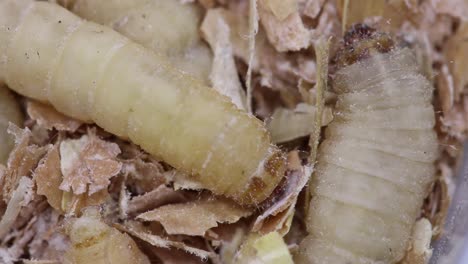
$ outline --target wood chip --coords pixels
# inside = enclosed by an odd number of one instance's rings
[[[290,15],[298,11],[298,5],[297,0],[263,0],[264,3],[275,16],[277,19],[281,21],[285,19]]]
[[[312,170],[310,167],[304,166],[300,166],[299,170],[292,170],[287,174],[286,179],[280,187],[274,192],[278,192],[273,196],[269,206],[257,217],[251,230],[255,232],[266,233],[282,229],[291,212],[288,213],[291,209],[295,207],[299,194],[307,183]],[[293,161],[298,159],[298,155],[296,151],[294,154],[288,156],[288,160],[293,160],[291,164],[296,164],[299,162]]]
[[[115,158],[120,152],[118,145],[114,143],[104,141],[98,138],[93,132],[88,135],[84,135],[79,139],[75,140],[71,139],[62,141],[60,145],[61,165],[61,170],[64,177],[60,187],[61,190],[69,192],[71,191],[75,194],[83,194],[89,189],[88,194],[91,195],[101,190],[106,189],[110,182],[109,179],[119,173],[122,167],[121,163]]]
[[[60,168],[60,158],[58,145],[50,146],[47,153],[40,162],[37,168],[35,169],[33,177],[36,183],[37,187],[37,194],[46,196],[48,202],[54,209],[58,211],[62,211],[62,201],[63,191],[59,189],[60,184],[62,181],[62,174]]]
[[[253,211],[241,207],[229,200],[223,199],[204,199],[191,202],[166,205],[145,213],[139,215],[137,218],[145,221],[159,221],[163,226],[168,234],[182,234],[196,236],[203,236],[208,229],[218,226],[218,223],[232,223],[237,221],[241,218],[250,215]]]
[[[139,196],[133,197],[128,203],[127,214],[134,216],[155,208],[168,204],[184,202],[188,198],[185,196],[183,191],[177,191],[164,185],[162,185],[149,192]]]
[[[3,175],[0,179],[4,182],[0,182],[3,190],[3,199],[8,202],[13,192],[16,188],[21,177],[26,176],[30,176],[40,159],[46,153],[46,148],[40,147],[36,145],[30,145],[31,139],[31,133],[28,128],[22,129],[10,123],[8,130],[9,133],[15,136],[15,146],[9,157],[7,165],[7,169],[3,172]]]
[[[303,23],[299,13],[297,11],[289,15],[286,19],[282,20],[278,19],[269,9],[265,0],[260,0],[258,4],[258,9],[260,17],[260,20],[267,34],[269,40],[275,47],[278,52],[293,51],[297,51],[308,47],[311,43],[311,32],[307,29]]]
[[[230,39],[230,29],[223,16],[221,9],[210,9],[207,12],[201,26],[201,30],[205,39],[210,45],[214,55],[212,70],[210,74],[210,79],[214,89],[218,91],[222,94],[228,96],[235,105],[240,109],[245,109],[245,94],[240,81],[238,75],[233,55],[232,46]]]
[[[432,255],[432,250],[430,245],[432,237],[432,227],[430,222],[427,219],[423,218],[416,222],[413,231],[412,237],[410,243],[410,247],[405,257],[399,264],[428,264]]]
[[[26,110],[30,118],[36,121],[38,125],[45,127],[49,130],[54,129],[61,131],[65,131],[74,132],[83,124],[82,122],[64,115],[58,112],[51,106],[32,100],[28,100]]]
[[[15,189],[9,202],[6,210],[0,221],[0,240],[9,232],[11,228],[14,224],[17,218],[20,213],[21,208],[28,205],[32,198],[33,189],[33,183],[31,179],[27,177],[22,177],[19,181],[17,189]]]
[[[192,254],[204,260],[209,259],[217,259],[217,255],[212,252],[190,246],[189,246],[182,242],[167,239],[161,236],[152,234],[146,230],[138,223],[129,221],[123,225],[116,224],[116,227],[121,230],[126,232],[140,239],[149,243],[154,246],[162,248],[177,248]]]

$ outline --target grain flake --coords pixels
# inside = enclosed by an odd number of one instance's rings
[[[52,107],[33,100],[28,100],[27,105],[27,112],[30,118],[36,121],[39,125],[44,127],[49,130],[54,129],[61,131],[65,131],[74,132],[83,124],[82,122],[64,115],[58,112]]]
[[[182,234],[196,236],[203,236],[208,229],[215,227],[220,223],[232,223],[238,221],[240,218],[245,217],[251,214],[251,210],[243,208],[229,200],[221,199],[204,199],[186,203],[165,205],[155,209],[139,215],[137,218],[146,221],[159,221],[163,226],[168,234]]]
[[[88,194],[91,195],[106,188],[110,183],[109,179],[119,173],[123,165],[115,157],[121,152],[117,144],[104,141],[100,139],[92,132],[87,135],[83,135],[80,139],[74,140],[72,139],[63,141],[60,145],[61,165],[61,170],[64,177],[59,189],[67,192],[71,191],[75,194],[83,194],[89,189]]]

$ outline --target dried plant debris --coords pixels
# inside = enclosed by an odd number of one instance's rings
[[[28,205],[32,198],[33,192],[32,194],[33,183],[31,179],[27,177],[22,177],[19,181],[17,189],[13,191],[12,196],[8,203],[8,205],[3,216],[2,217],[0,223],[0,239],[4,238],[5,235],[9,232],[17,218],[20,213],[21,208]]]
[[[211,259],[215,259],[218,257],[214,253],[206,250],[187,245],[188,244],[178,241],[165,238],[159,235],[152,234],[150,230],[145,229],[140,223],[136,222],[129,222],[122,225],[116,225],[119,229],[128,233],[156,247],[161,248],[173,248],[180,249],[196,256],[204,260]]]
[[[233,54],[232,47],[230,40],[230,31],[229,26],[224,19],[221,9],[209,9],[200,27],[205,39],[210,45],[214,55],[212,70],[210,77],[213,87],[223,94],[231,98],[232,102],[240,109],[245,109],[245,94],[238,76]]]
[[[443,233],[443,229],[448,212],[450,204],[450,196],[448,188],[448,178],[444,177],[444,172],[442,172],[433,184],[432,189],[426,199],[422,209],[422,215],[425,219],[429,220],[432,226],[432,233],[433,237],[437,238]],[[442,170],[450,170],[443,165],[439,165]]]
[[[255,56],[256,40],[256,35],[258,34],[259,26],[258,20],[259,20],[257,0],[249,0],[249,8],[248,41],[248,66],[246,76],[247,97],[246,99],[247,109],[249,113],[252,113],[252,95],[253,91],[252,82],[252,77],[253,65]]]
[[[48,202],[52,207],[58,211],[62,211],[62,207],[63,191],[59,189],[59,187],[63,179],[63,177],[60,168],[60,158],[58,145],[50,146],[47,153],[40,162],[34,172],[34,176],[33,177],[36,183],[37,187],[37,194],[46,196]]]
[[[53,146],[49,146],[49,149],[47,153],[40,162],[33,174],[37,187],[37,194],[45,196],[50,206],[59,212],[69,214],[75,214],[79,213],[81,209],[90,206],[101,204],[105,202],[109,195],[106,188],[95,193],[91,194],[87,192],[83,194],[74,194],[71,192],[63,191],[60,187],[64,179],[61,169],[61,162],[58,144]]]
[[[172,188],[168,187],[164,185],[160,185],[160,186],[151,191],[141,195],[133,197],[127,202],[127,206],[126,213],[134,216],[148,211],[154,208],[157,208],[168,204],[179,203],[188,201],[189,197],[182,191],[177,191]]]
[[[289,172],[284,182],[277,190],[276,194],[266,207],[266,209],[258,216],[253,224],[252,231],[258,232],[264,234],[274,231],[278,231],[282,234],[282,229],[286,228],[286,231],[283,235],[289,231],[288,225],[288,221],[291,221],[299,194],[308,181],[312,171],[310,167],[306,166],[302,166],[297,151],[291,151],[288,156]]]
[[[74,132],[82,125],[82,122],[64,115],[58,112],[52,107],[41,103],[36,101],[28,100],[26,108],[28,114],[30,118],[36,121],[38,125],[43,127],[49,130],[54,129],[61,131],[65,131]]]
[[[399,264],[425,264],[429,263],[430,258],[432,255],[432,250],[430,245],[433,234],[431,223],[427,219],[423,218],[418,220],[413,228],[413,232],[409,249],[404,259]]]
[[[208,229],[215,227],[220,223],[232,223],[237,221],[243,217],[249,216],[252,212],[251,210],[243,208],[229,200],[223,199],[211,199],[202,199],[192,202],[166,205],[144,213],[137,216],[137,218],[145,221],[159,221],[163,226],[168,234],[180,234],[196,236],[203,236]]]
[[[458,59],[468,56],[468,23],[464,22],[459,27],[455,33],[449,38],[444,47],[445,60],[440,73],[439,79],[440,79],[439,87],[442,107],[444,114],[448,114],[452,108],[454,104],[460,102],[461,96],[468,85],[468,79],[466,75],[468,68],[463,62]]]
[[[109,179],[120,172],[122,165],[115,157],[121,152],[117,144],[104,141],[98,138],[93,131],[87,135],[83,135],[80,139],[72,140],[74,139],[65,140],[60,143],[61,166],[61,171],[63,175],[63,180],[59,188],[64,191],[71,192],[78,195],[87,192],[91,195],[106,188],[110,183]]]
[[[380,24],[385,25],[391,28],[397,28],[401,26],[405,20],[411,20],[412,10],[415,1],[398,0],[394,1],[378,0],[370,0],[360,1],[359,3],[346,0],[339,0],[338,5],[339,11],[341,15],[343,28],[346,29],[352,24],[362,22],[366,20],[376,22],[376,20],[384,21]]]
[[[45,153],[46,149],[33,144],[30,144],[32,135],[30,129],[22,129],[12,124],[9,125],[8,132],[15,136],[15,144],[16,144],[9,157],[6,170],[0,171],[4,175],[1,175],[0,180],[3,196],[3,201],[9,201],[13,192],[16,188],[22,176],[31,176],[31,171],[35,168],[39,160]]]
[[[260,20],[265,30],[269,40],[275,47],[277,51],[283,52],[286,51],[297,51],[308,47],[311,43],[311,32],[305,26],[297,9],[297,2],[293,0],[280,1],[287,7],[277,6],[281,3],[279,1],[265,0],[259,0],[258,4],[259,10]],[[285,14],[277,11],[284,10]]]
[[[136,145],[92,125],[59,113],[52,106],[17,95],[4,97],[19,110],[11,125],[0,117],[0,128],[8,129],[11,145],[3,147],[5,159],[0,169],[0,263],[15,264],[87,263],[95,252],[92,263],[228,263],[292,263],[292,255],[301,262],[300,244],[313,246],[324,251],[329,250],[325,245],[304,238],[307,234],[305,223],[310,192],[306,189],[314,167],[316,149],[323,137],[322,133],[334,117],[341,117],[334,107],[338,98],[327,82],[335,73],[337,47],[343,33],[355,23],[364,23],[393,33],[416,50],[421,71],[435,87],[433,103],[436,110],[436,126],[440,155],[435,164],[437,179],[432,185],[421,209],[402,263],[426,264],[432,254],[430,242],[441,236],[453,193],[456,186],[457,167],[461,163],[463,144],[468,132],[468,68],[465,62],[468,58],[468,2],[461,0],[364,0],[360,1],[342,0],[329,1],[323,0],[164,0],[172,7],[171,1],[189,3],[197,8],[197,21],[204,21],[199,26],[189,25],[195,40],[194,50],[186,53],[179,64],[191,68],[195,65],[186,59],[198,52],[207,59],[196,64],[210,67],[194,68],[195,72],[203,72],[205,82],[231,99],[240,111],[247,111],[263,120],[274,144],[278,144],[287,155],[287,174],[267,200],[248,208],[206,191],[194,175],[175,169],[158,157],[153,157]],[[211,48],[213,57],[203,55],[208,46],[199,51],[202,38]],[[84,0],[58,1],[68,7],[80,5]],[[177,39],[174,30],[163,31]],[[125,24],[133,21],[118,18]],[[132,13],[131,18],[141,18]],[[110,4],[124,2],[114,0]]]

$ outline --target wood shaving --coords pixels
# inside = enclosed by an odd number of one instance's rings
[[[311,134],[309,142],[309,145],[311,149],[309,162],[314,166],[317,154],[318,146],[319,145],[321,128],[324,124],[323,123],[323,118],[325,102],[325,93],[327,89],[328,83],[328,67],[330,43],[330,39],[327,41],[321,38],[314,46],[317,59],[317,71],[318,75],[315,89],[316,91],[316,100],[317,115],[315,116],[314,129]],[[329,123],[332,120],[327,120]]]
[[[258,32],[259,27],[258,23],[259,19],[258,10],[258,0],[249,0],[249,23],[248,28],[249,26],[248,33],[248,67],[246,75],[247,99],[247,109],[249,113],[252,113],[252,95],[253,91],[252,82],[252,77],[253,65],[255,56],[256,40],[256,36]]]
[[[59,149],[58,144],[49,147],[49,149],[47,153],[39,163],[33,174],[33,176],[37,186],[37,194],[45,196],[50,206],[59,212],[69,214],[78,214],[84,207],[102,204],[109,196],[107,190],[102,190],[90,195],[87,193],[76,195],[64,191],[59,188],[63,180],[63,176],[61,171]]]
[[[297,10],[293,13],[289,14],[287,18],[283,20],[279,19],[274,15],[269,7],[267,0],[259,0],[258,6],[259,12],[260,20],[265,30],[269,40],[279,52],[292,51],[297,51],[308,47],[311,42],[311,33],[305,26]]]
[[[352,24],[361,22],[368,18],[376,17],[382,20],[382,23],[378,24],[383,27],[396,29],[400,27],[405,20],[411,20],[412,12],[411,6],[406,3],[410,2],[406,0],[396,0],[392,1],[380,0],[367,0],[356,2],[345,0],[339,0],[338,3],[339,12],[342,19],[342,25],[345,30]]]
[[[445,222],[448,212],[450,204],[450,198],[447,184],[446,180],[443,176],[439,176],[434,184],[432,189],[429,195],[426,199],[425,203],[422,209],[422,214],[424,218],[430,221],[433,230],[431,234],[435,237],[437,237],[442,234]]]
[[[210,74],[210,79],[213,87],[221,93],[229,97],[236,106],[240,109],[245,109],[245,94],[238,76],[233,55],[232,46],[230,42],[230,29],[223,17],[221,9],[209,9],[201,25],[201,30],[204,35],[205,40],[208,42],[214,54],[212,70]]]
[[[82,125],[82,122],[64,115],[58,112],[53,108],[51,106],[40,103],[36,101],[28,100],[26,109],[28,114],[30,118],[36,121],[40,126],[44,127],[49,130],[54,129],[61,131],[65,131],[74,132]]]
[[[3,190],[3,197],[4,201],[8,202],[13,192],[16,188],[21,177],[26,176],[30,176],[32,171],[36,166],[41,157],[45,154],[46,149],[35,145],[30,145],[31,137],[31,133],[29,129],[22,129],[12,124],[10,124],[8,132],[15,136],[15,146],[9,157],[7,165],[7,169],[3,171],[3,175],[0,179],[4,182],[0,182]]]
[[[187,198],[183,191],[176,191],[164,185],[162,185],[149,192],[139,196],[133,197],[128,203],[127,213],[134,216],[155,208],[168,204],[179,203],[187,201]]]
[[[232,223],[238,221],[240,218],[248,216],[252,213],[250,209],[245,209],[241,207],[229,200],[221,199],[206,199],[186,203],[166,205],[136,216],[137,218],[146,221],[159,221],[163,226],[168,234],[182,234],[196,236],[203,236],[208,229],[215,227],[220,223]]]
[[[201,184],[193,179],[190,175],[188,175],[185,173],[175,170],[171,171],[166,172],[167,177],[173,180],[174,184],[174,189],[177,190],[202,190],[203,188]]]
[[[125,175],[127,184],[130,185],[135,186],[134,192],[137,194],[141,194],[152,191],[158,187],[163,184],[168,184],[170,180],[174,180],[166,175],[163,167],[159,162],[151,160],[147,161],[143,160],[140,158],[135,158],[128,160],[122,160],[122,174]]]
[[[429,263],[430,258],[432,255],[432,250],[430,245],[432,237],[432,227],[430,222],[427,219],[423,218],[416,222],[413,232],[412,237],[408,251],[405,257],[399,264],[425,264]]]
[[[462,0],[433,0],[429,1],[431,2],[434,8],[438,13],[447,14],[451,16],[456,17],[464,21],[468,21],[468,4],[466,1]]]
[[[266,233],[279,230],[284,227],[286,221],[291,213],[291,210],[295,207],[299,194],[304,187],[306,185],[311,174],[311,168],[306,166],[301,166],[300,163],[298,153],[293,151],[288,156],[288,161],[290,172],[287,174],[285,182],[275,191],[279,192],[274,197],[274,198],[267,207],[256,219],[251,230],[255,232]]]
[[[325,0],[301,0],[301,2],[305,2],[306,3],[301,3],[303,7],[303,8],[298,9],[303,11],[302,12],[304,15],[309,17],[313,19],[317,17],[322,9],[323,6],[325,2]]]
[[[278,20],[282,21],[287,18],[287,17],[293,13],[298,11],[298,5],[297,0],[263,0],[264,3],[275,16]]]
[[[28,261],[37,262],[43,261],[46,263],[49,261],[55,263],[61,263],[63,260],[63,255],[69,246],[70,242],[67,236],[63,234],[61,228],[57,228],[63,224],[61,215],[57,212],[49,208],[39,216],[34,219],[31,229],[34,235],[28,245],[28,249],[30,260],[23,260],[24,262]]]
[[[17,189],[13,193],[6,210],[0,221],[0,239],[2,239],[10,230],[14,224],[16,219],[18,216],[22,207],[26,206],[31,201],[32,197],[32,193],[33,183],[31,179],[27,177],[22,177],[19,182]]]
[[[162,248],[169,248],[171,247],[183,250],[205,260],[208,259],[217,259],[217,256],[211,252],[201,249],[189,246],[181,242],[170,240],[157,235],[152,234],[144,229],[142,226],[135,222],[128,222],[123,225],[116,225],[117,228],[130,234],[140,239],[149,243],[154,246]]]
[[[449,78],[449,82],[451,81],[446,89],[452,91],[452,101],[460,98],[461,93],[465,90],[468,85],[468,77],[466,73],[468,72],[468,65],[458,58],[464,58],[468,57],[468,22],[464,22],[458,29],[455,34],[451,36],[444,47],[446,62],[448,65],[449,71],[442,71],[445,78]],[[468,10],[467,10],[465,14],[468,14]],[[448,110],[444,108],[445,112]],[[453,8],[456,10],[459,8]],[[467,5],[467,9],[468,9],[468,3]]]
[[[62,181],[62,174],[60,168],[60,158],[58,145],[50,147],[47,153],[39,163],[37,167],[34,172],[34,176],[33,177],[36,183],[37,187],[37,194],[46,196],[48,202],[52,207],[58,211],[62,211],[62,203],[63,191],[59,189],[59,187]]]
[[[71,191],[77,195],[85,193],[89,189],[88,194],[91,195],[106,188],[110,183],[109,179],[119,173],[123,165],[115,157],[121,152],[117,144],[104,141],[98,138],[94,133],[87,135],[83,135],[80,139],[74,140],[65,140],[60,143],[61,169],[63,176],[63,180],[60,185],[60,189],[67,192]]]

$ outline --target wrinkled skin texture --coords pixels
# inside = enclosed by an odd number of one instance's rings
[[[435,120],[434,110],[431,102],[433,87],[418,71],[418,66],[414,55],[408,48],[397,48],[389,53],[375,54],[339,70],[335,74],[333,86],[338,95],[335,118],[326,130],[325,139],[319,149],[317,166],[313,176],[311,189],[312,195],[307,222],[309,234],[301,244],[295,260],[299,263],[325,264],[330,263],[342,264],[375,263],[396,263],[404,257],[412,229],[430,185],[434,179],[435,170],[433,162],[438,158],[438,141],[434,130]]]
[[[61,1],[72,11],[81,17],[97,23],[111,27],[115,30],[147,48],[166,56],[171,63],[176,67],[207,83],[211,69],[212,56],[210,49],[200,40],[199,27],[201,20],[202,10],[192,3],[183,4],[178,0],[105,0],[74,0],[72,1]]]

